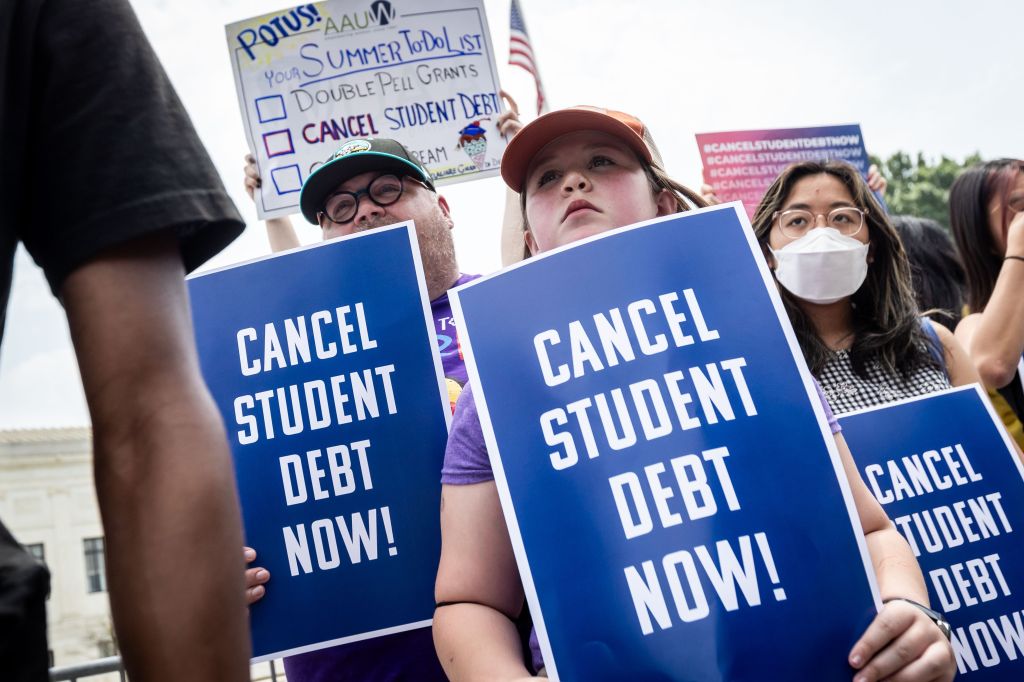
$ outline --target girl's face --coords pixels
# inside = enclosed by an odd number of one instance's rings
[[[997,196],[992,198],[989,203],[988,210],[989,229],[996,247],[1001,255],[1005,255],[1007,242],[1006,226],[1016,217],[1015,208],[1019,213],[1024,207],[1024,171],[1016,173],[1015,179],[1005,196]],[[1007,220],[1004,224],[1004,216],[1008,206],[1011,209]]]
[[[836,177],[827,173],[820,173],[802,178],[793,185],[779,212],[795,209],[802,209],[814,215],[815,224],[811,227],[826,227],[826,219],[830,212],[837,208],[846,207],[859,208],[845,184]],[[777,217],[773,222],[769,237],[769,244],[773,250],[778,250],[796,240],[782,233]],[[864,243],[869,243],[869,229],[866,223],[852,237]]]
[[[526,214],[529,227],[526,236],[527,246],[533,254],[542,252],[620,227],[675,212],[675,199],[666,189],[654,194],[641,164],[632,150],[614,136],[596,131],[578,131],[561,136],[544,147],[534,158],[528,170],[524,187],[526,198]]]

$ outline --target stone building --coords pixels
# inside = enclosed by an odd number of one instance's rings
[[[113,655],[116,651],[108,601],[104,568],[103,534],[93,486],[90,428],[63,428],[0,431],[0,516],[18,540],[51,568],[51,592],[47,608],[52,665],[63,666]]]
[[[47,604],[48,632],[52,666],[63,667],[80,664],[118,654],[110,613],[106,584],[103,533],[93,484],[91,428],[63,428],[0,430],[0,517],[18,540],[49,566],[51,573],[51,593]],[[279,660],[272,675],[269,662],[253,666],[251,679],[285,681]],[[90,682],[119,681],[119,674],[82,678]]]

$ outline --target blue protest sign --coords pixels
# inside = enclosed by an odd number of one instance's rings
[[[952,642],[960,674],[971,681],[1024,679],[1024,546],[1013,530],[1024,526],[1024,467],[980,386],[973,385],[843,416],[840,420],[846,438],[867,484],[916,554],[927,583],[932,607],[945,613],[953,628]]]
[[[433,610],[433,584],[439,553],[439,479],[450,416],[413,226],[405,223],[190,278],[189,285],[202,370],[225,423],[235,463],[247,543],[258,551],[258,564],[271,571],[266,596],[250,608],[254,658],[260,660],[429,625]]]
[[[851,679],[847,653],[876,613],[877,591],[853,502],[823,410],[764,259],[738,203],[663,218],[581,241],[462,287],[455,294],[460,333],[503,508],[550,678],[572,680]]]

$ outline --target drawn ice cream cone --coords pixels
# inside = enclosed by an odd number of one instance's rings
[[[466,153],[478,168],[482,168],[486,156],[487,142],[482,138],[466,144],[463,148]]]
[[[475,121],[459,131],[460,136],[458,145],[467,155],[478,169],[483,169],[486,158],[487,143],[485,129],[480,125],[482,121]]]

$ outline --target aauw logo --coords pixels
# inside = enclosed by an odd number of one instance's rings
[[[374,0],[366,10],[349,14],[335,15],[327,20],[324,29],[325,34],[362,30],[390,25],[397,17],[397,11],[389,0]]]
[[[391,3],[387,0],[376,0],[370,4],[369,14],[375,21],[378,26],[387,26],[396,16],[396,12]]]

